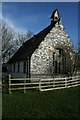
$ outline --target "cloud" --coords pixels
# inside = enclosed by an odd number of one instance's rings
[[[8,26],[12,28],[16,33],[19,32],[25,33],[29,30],[25,30],[24,28],[18,27],[15,25],[14,20],[12,20],[8,17],[3,17],[0,12],[0,19],[6,23],[7,25]]]

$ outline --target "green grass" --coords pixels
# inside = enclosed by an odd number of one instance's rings
[[[30,120],[37,119],[46,119],[53,120],[53,118],[58,119],[58,118],[63,120],[68,119],[68,120],[71,119],[73,120],[74,118],[78,120],[80,117],[79,107],[80,103],[80,87],[77,87],[73,88],[57,90],[42,92],[34,90],[28,90],[26,93],[26,94],[18,92],[12,92],[12,94],[3,94],[3,111],[2,109],[3,120],[8,118],[8,119],[10,118],[11,120],[17,118],[17,119],[20,118],[20,120],[23,120],[23,118],[30,119]]]

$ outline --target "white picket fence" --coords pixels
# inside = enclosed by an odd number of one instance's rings
[[[47,79],[33,78],[11,78],[11,75],[9,75],[9,93],[10,93],[14,90],[24,90],[24,93],[26,93],[26,90],[31,89],[37,89],[41,91],[45,91],[57,89],[68,88],[78,86],[80,85],[80,76],[69,77],[59,78],[53,78]],[[11,81],[18,81],[16,83]]]

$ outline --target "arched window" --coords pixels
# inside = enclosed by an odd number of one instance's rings
[[[58,47],[55,52],[54,54],[53,52],[53,63],[54,69],[54,73],[61,74],[65,73],[66,62],[65,59],[66,55],[65,57],[64,52],[62,49],[58,49]]]

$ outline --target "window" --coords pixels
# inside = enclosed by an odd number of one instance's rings
[[[18,73],[20,68],[20,63],[18,61]]]
[[[14,73],[15,71],[15,62],[14,64]]]
[[[26,61],[24,61],[23,68],[23,72],[26,73]]]
[[[64,57],[63,52],[63,50],[61,49],[56,49],[56,51],[57,52],[53,53],[53,63],[54,69],[54,73],[58,73],[59,74],[63,72],[64,65],[63,60],[64,62],[63,55]]]

